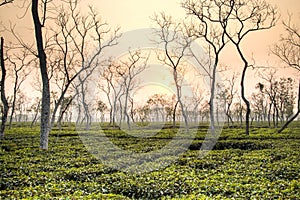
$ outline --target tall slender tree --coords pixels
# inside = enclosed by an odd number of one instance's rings
[[[184,0],[182,5],[188,16],[190,16],[192,21],[191,28],[192,32],[192,36],[201,41],[204,42],[207,51],[210,57],[208,62],[203,62],[206,64],[202,64],[201,55],[194,55],[199,65],[203,68],[206,73],[205,75],[209,76],[210,80],[210,97],[209,101],[210,115],[210,128],[212,133],[216,132],[215,131],[215,113],[218,107],[215,105],[216,91],[216,81],[219,63],[220,61],[220,56],[228,40],[224,31],[221,25],[222,24],[226,29],[228,20],[231,15],[232,9],[231,4],[232,2],[224,0],[215,0],[211,1],[197,0]]]
[[[40,131],[40,148],[46,150],[48,149],[48,139],[50,128],[50,89],[48,73],[47,68],[47,59],[44,47],[42,29],[44,27],[46,19],[46,14],[48,1],[43,1],[43,15],[42,20],[40,19],[39,12],[39,1],[37,0],[32,0],[32,4],[31,9],[33,21],[34,23],[35,37],[37,48],[38,53],[37,56],[39,60],[40,73],[41,73],[43,87],[42,88],[41,120]]]
[[[230,4],[225,4],[230,6],[232,10],[232,14],[227,22],[221,22],[221,23],[226,34],[236,49],[243,63],[240,87],[241,85],[241,97],[244,102],[246,106],[246,117],[245,121],[246,125],[245,132],[249,136],[250,128],[250,114],[251,112],[250,103],[246,96],[245,87],[245,79],[247,71],[252,65],[250,64],[245,52],[242,47],[242,43],[245,39],[250,33],[269,29],[276,25],[275,24],[277,20],[277,9],[265,1],[255,0],[230,0]],[[230,27],[236,27],[233,29]]]
[[[184,107],[182,99],[182,83],[183,78],[180,74],[180,69],[184,64],[184,59],[188,54],[188,52],[192,39],[189,35],[189,28],[182,23],[176,23],[171,17],[166,15],[164,12],[159,15],[154,15],[153,20],[158,25],[158,30],[156,33],[160,41],[155,41],[159,44],[162,44],[164,49],[163,48],[164,54],[160,52],[157,53],[158,59],[171,68],[174,82],[176,87],[176,95],[179,106],[180,104],[181,111],[185,125],[186,130],[188,133],[189,128],[187,116]]]
[[[4,38],[2,37],[1,36],[0,53],[1,71],[2,73],[0,85],[1,87],[1,99],[3,106],[2,115],[2,119],[0,133],[0,138],[3,138],[5,134],[5,130],[7,119],[9,108],[8,102],[7,99],[5,92],[5,88],[6,72],[4,57]]]

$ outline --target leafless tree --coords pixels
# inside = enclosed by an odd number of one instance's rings
[[[35,27],[37,47],[38,51],[37,55],[39,59],[43,85],[43,91],[41,119],[41,149],[48,149],[48,135],[55,122],[57,112],[66,94],[69,90],[71,83],[85,71],[91,72],[96,69],[99,63],[99,56],[103,49],[116,44],[116,40],[118,37],[118,29],[111,31],[107,23],[100,21],[98,15],[91,6],[90,11],[88,15],[82,15],[77,0],[70,0],[61,2],[60,6],[55,4],[56,11],[52,10],[47,18],[48,4],[52,1],[48,0],[42,2],[42,6],[38,5],[38,1],[32,1],[32,13]],[[52,113],[50,109],[50,82],[52,76],[56,84],[60,91]],[[49,37],[42,34],[42,27],[45,27],[45,23],[46,19],[56,19],[53,28],[47,29]],[[30,45],[24,45],[21,39],[17,40],[26,47],[30,49]],[[41,9],[42,17],[39,17],[39,9]],[[45,47],[43,45],[43,38],[46,42]],[[84,77],[80,80],[86,80]]]
[[[33,113],[34,111],[34,115],[30,126],[32,128],[34,124],[35,124],[38,119],[38,116],[41,109],[41,99],[38,97],[37,96],[34,100],[33,104],[32,102],[31,108],[30,108]]]
[[[253,108],[253,119],[257,121],[258,122],[262,122],[266,121],[267,117],[268,109],[269,106],[268,105],[269,103],[268,98],[265,94],[264,92],[264,88],[265,86],[261,83],[259,83],[254,87],[259,90],[257,91],[252,93],[251,100],[251,105]],[[269,127],[270,125],[270,120],[269,122]],[[270,119],[269,116],[268,119]]]
[[[215,116],[216,108],[214,103],[216,86],[216,75],[218,70],[220,55],[224,48],[228,40],[221,24],[222,22],[225,29],[227,26],[227,22],[232,12],[232,8],[229,1],[221,0],[206,1],[200,0],[186,0],[182,2],[182,6],[185,10],[188,16],[191,16],[192,23],[191,23],[190,27],[192,35],[198,39],[203,40],[207,46],[207,51],[210,57],[208,62],[204,62],[206,64],[202,64],[203,62],[200,56],[201,55],[194,55],[199,64],[210,78],[210,98],[209,102],[210,110],[210,115],[211,131],[214,132],[215,128]]]
[[[117,74],[120,76],[121,80],[121,84],[125,86],[123,87],[124,91],[124,100],[123,113],[127,123],[128,129],[131,129],[130,122],[130,116],[128,112],[128,104],[130,97],[130,91],[136,87],[137,85],[137,76],[145,70],[147,66],[148,57],[144,55],[143,55],[141,51],[137,50],[138,51],[129,51],[129,55],[127,59],[124,61],[121,60],[116,69]]]
[[[58,128],[61,130],[62,126],[62,121],[65,114],[67,112],[76,96],[75,94],[71,94],[70,96],[64,97],[63,101],[61,102],[59,114],[57,121]]]
[[[291,14],[287,23],[283,22],[286,31],[286,35],[282,36],[281,40],[276,44],[274,46],[272,50],[271,50],[274,55],[275,55],[289,67],[296,69],[298,71],[300,71],[300,35],[299,27],[296,27],[298,26],[292,24],[291,19]],[[278,131],[278,133],[282,132],[285,128],[287,128],[290,123],[296,119],[300,112],[300,79],[299,81],[298,101],[297,111]]]
[[[2,118],[0,130],[0,138],[4,137],[5,133],[5,130],[7,119],[9,108],[8,102],[7,99],[5,92],[5,86],[6,74],[6,70],[4,56],[4,39],[5,38],[1,37],[0,50],[0,58],[1,72],[2,72],[0,84],[1,94],[1,99],[3,106],[1,109],[2,109]],[[9,3],[13,3],[13,0],[5,0],[0,2],[0,7],[5,5]]]
[[[249,135],[250,121],[250,112],[251,114],[250,104],[249,100],[245,97],[245,80],[247,69],[252,66],[249,62],[244,51],[243,52],[242,43],[246,37],[248,35],[253,32],[270,29],[274,26],[277,20],[277,9],[265,1],[253,0],[241,0],[237,1],[235,0],[231,0],[229,6],[231,7],[232,11],[231,17],[225,22],[221,23],[225,32],[227,36],[231,41],[234,45],[238,53],[244,64],[241,76],[241,96],[246,106],[246,127],[245,131],[247,135]],[[230,28],[234,26],[236,28]]]
[[[17,98],[17,95],[23,82],[25,81],[30,72],[29,68],[31,64],[34,61],[31,54],[27,49],[23,48],[19,53],[8,51],[7,52],[7,57],[12,70],[11,72],[14,80],[13,86],[13,90],[10,119],[9,126],[11,129],[12,125],[12,120],[14,115]],[[13,50],[13,48],[10,49]]]
[[[91,110],[90,102],[87,101],[88,89],[86,83],[88,83],[90,77],[92,73],[86,73],[85,71],[85,73],[78,76],[78,80],[75,87],[77,101],[78,103],[78,114],[76,122],[76,125],[84,126],[85,131],[86,130],[89,130],[92,122]],[[83,117],[82,114],[82,113],[84,113]],[[83,112],[82,110],[83,107]]]
[[[226,80],[227,83],[223,90],[220,91],[218,95],[220,99],[224,99],[225,105],[225,113],[227,117],[227,120],[228,126],[233,126],[234,124],[232,117],[232,114],[231,107],[236,94],[237,94],[237,90],[235,88],[236,78],[237,80],[237,74],[234,73],[230,79]]]
[[[277,81],[274,77],[274,74],[270,73],[267,77],[262,78],[268,82],[266,84],[258,83],[257,87],[261,93],[257,94],[254,94],[253,98],[254,102],[253,102],[255,107],[257,111],[261,111],[257,115],[264,115],[264,113],[267,113],[269,125],[270,126],[271,119],[271,115],[273,116],[272,119],[274,127],[278,127],[279,119],[282,124],[288,119],[292,116],[293,112],[294,104],[294,93],[293,89],[294,83],[293,79],[289,78],[281,78]],[[266,103],[270,105],[267,107]]]
[[[244,114],[246,110],[245,106],[242,103],[242,99],[239,97],[238,96],[237,102],[233,103],[233,114],[235,117],[237,122],[238,120],[241,128],[243,123]]]
[[[147,104],[150,109],[154,111],[154,113],[157,123],[159,120],[159,115],[161,115],[161,121],[165,121],[165,107],[167,104],[167,100],[165,95],[161,94],[155,94],[151,96],[150,96],[147,101]]]
[[[41,74],[43,87],[42,88],[42,102],[41,106],[42,106],[41,112],[40,139],[40,148],[46,150],[48,149],[48,139],[50,128],[50,89],[48,73],[47,68],[47,59],[44,46],[44,39],[42,31],[42,29],[45,25],[47,5],[49,1],[47,0],[43,2],[42,3],[43,7],[42,12],[43,10],[42,16],[40,19],[39,5],[39,1],[37,0],[32,0],[31,10],[32,14],[33,21],[34,23],[35,37],[37,49],[37,56],[39,60],[40,72]]]
[[[176,94],[178,102],[181,108],[181,111],[185,125],[187,131],[189,131],[187,115],[186,114],[182,100],[182,92],[181,90],[183,77],[179,74],[180,68],[182,68],[184,64],[184,60],[188,53],[189,48],[192,41],[191,37],[189,37],[189,29],[182,23],[176,23],[171,17],[162,13],[159,15],[155,15],[152,19],[158,27],[158,31],[156,31],[156,35],[160,38],[156,42],[163,45],[164,54],[157,51],[158,59],[171,68],[176,89]]]
[[[138,120],[143,124],[144,123],[148,121],[149,119],[149,117],[151,110],[148,104],[142,106],[140,106],[136,108],[135,108]]]
[[[267,95],[268,99],[269,106],[268,109],[268,121],[269,127],[271,126],[271,122],[272,110],[273,108],[273,123],[274,127],[276,127],[278,123],[277,124],[276,112],[278,116],[277,98],[276,98],[278,90],[278,88],[277,90],[278,85],[273,83],[275,83],[275,78],[276,70],[272,70],[266,75],[262,73],[261,72],[259,76],[264,80],[265,80],[268,85],[268,87],[266,86],[262,83],[258,83],[258,87],[263,94]]]
[[[191,108],[192,106],[191,113],[191,117],[194,119],[190,121],[192,121],[196,124],[198,122],[199,116],[199,108],[201,104],[204,99],[203,91],[200,84],[198,84],[193,87],[192,95],[194,95],[191,98]]]
[[[2,72],[0,85],[1,87],[1,100],[3,105],[2,112],[2,117],[0,134],[0,138],[3,138],[5,134],[5,130],[7,119],[9,108],[9,107],[5,91],[5,90],[6,70],[4,56],[4,39],[5,38],[1,37],[0,52],[1,72]]]
[[[110,28],[107,23],[101,21],[98,15],[94,9],[90,7],[89,15],[85,16],[80,14],[80,9],[77,1],[70,1],[67,2],[67,8],[62,7],[59,9],[58,16],[56,23],[59,30],[53,30],[54,40],[57,47],[56,52],[58,57],[55,58],[54,63],[57,63],[56,74],[56,80],[59,80],[58,86],[61,92],[57,101],[55,104],[51,120],[51,126],[53,126],[58,108],[60,107],[65,95],[68,91],[71,84],[81,73],[89,69],[93,71],[91,68],[98,68],[98,57],[105,48],[112,46],[116,44],[116,39],[118,38],[117,29],[111,34]],[[89,45],[90,41],[96,41],[91,47],[95,48],[95,52],[90,52],[86,47]],[[88,55],[91,59],[86,59]],[[103,41],[107,38],[107,42]],[[110,34],[112,36],[106,36]]]
[[[109,60],[107,65],[105,69],[103,71],[101,75],[102,79],[104,79],[104,83],[99,83],[99,88],[106,94],[110,107],[110,119],[109,121],[111,126],[115,127],[116,122],[117,102],[123,91],[123,86],[120,82],[120,77],[117,72],[117,66],[118,66],[115,61],[111,60]]]

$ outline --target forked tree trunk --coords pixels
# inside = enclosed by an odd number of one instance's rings
[[[173,76],[176,87],[177,95],[177,101],[179,104],[181,108],[182,115],[184,120],[186,132],[189,132],[189,128],[186,112],[185,112],[183,104],[181,98],[181,88],[179,84],[178,83],[178,77],[177,70],[175,67],[173,70]],[[174,119],[176,114],[176,110],[174,108],[173,123],[173,127],[175,127],[175,126],[174,122],[175,123]]]
[[[36,121],[38,116],[40,104],[40,101],[39,101],[37,106],[37,110],[36,111],[33,119],[30,126],[32,128]]]
[[[0,51],[1,67],[2,72],[1,83],[1,100],[3,104],[2,119],[1,127],[0,132],[0,138],[3,138],[5,134],[5,129],[7,120],[8,112],[9,108],[7,100],[5,93],[5,88],[6,70],[4,60],[4,49],[3,51],[4,45],[4,39],[5,38],[1,37],[1,47]]]
[[[50,123],[49,118],[50,120],[50,94],[49,79],[47,70],[47,66],[46,55],[44,50],[43,43],[42,29],[43,25],[41,23],[39,18],[38,7],[38,0],[32,0],[32,15],[34,24],[35,32],[35,37],[37,46],[40,69],[42,80],[43,87],[42,90],[42,104],[41,115],[40,136],[40,148],[46,150],[48,149],[48,138],[50,130],[49,123]]]
[[[61,130],[62,124],[62,120],[69,107],[73,101],[75,97],[74,95],[70,100],[69,103],[68,101],[64,108],[63,109],[61,105],[61,108],[58,120],[57,119],[57,123],[59,130]]]

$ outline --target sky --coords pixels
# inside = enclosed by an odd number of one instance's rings
[[[95,9],[102,17],[106,21],[113,27],[121,27],[121,32],[125,32],[143,28],[153,28],[155,25],[150,18],[155,13],[164,12],[171,15],[176,19],[180,19],[184,18],[184,11],[180,6],[181,1],[177,0],[108,0],[81,0],[82,9],[86,8],[85,5],[92,5]],[[269,49],[280,37],[283,32],[283,28],[281,24],[282,20],[287,20],[287,12],[293,14],[293,23],[300,26],[300,0],[267,0],[270,4],[279,6],[278,7],[281,17],[276,26],[270,30],[254,33],[249,36],[244,42],[243,47],[246,53],[249,58],[253,56],[257,65],[261,65],[275,67],[282,67],[282,63],[272,55],[270,55]],[[20,29],[24,28],[28,30],[28,26],[32,26],[32,21],[29,15],[20,21],[16,16],[22,16],[22,12],[14,7],[14,5],[8,5],[8,6],[0,8],[0,19],[5,25],[9,21],[13,22],[18,22],[17,27]],[[235,51],[226,50],[222,56],[222,62],[230,68],[228,74],[232,74],[233,71],[237,72],[241,72],[241,62]],[[279,76],[289,76],[293,78],[299,78],[300,74],[295,70],[287,68],[285,69],[280,69],[277,75]],[[246,78],[247,86],[249,90],[253,89],[256,83],[255,78],[256,80],[255,72],[250,70]],[[9,35],[4,34],[8,40],[11,39]],[[15,2],[19,3],[24,1],[19,0],[15,0]],[[33,35],[26,35],[26,37],[33,37]]]

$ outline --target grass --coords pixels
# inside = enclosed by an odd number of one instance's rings
[[[224,128],[214,149],[204,158],[199,157],[199,149],[204,140],[206,133],[205,129],[191,129],[195,134],[195,138],[187,150],[178,158],[164,168],[146,173],[127,173],[106,165],[91,155],[73,127],[68,127],[61,131],[57,130],[52,131],[49,138],[49,151],[43,151],[38,148],[39,138],[38,126],[31,129],[27,127],[17,127],[7,131],[6,138],[0,141],[0,199],[135,199],[299,199],[300,193],[300,154],[299,150],[300,142],[300,126],[294,125],[280,134],[275,133],[275,129],[263,128],[254,128],[249,136],[244,135],[242,129],[234,129]],[[105,134],[113,143],[121,148],[137,152],[147,152],[162,148],[170,142],[174,135],[174,130],[166,128],[148,138],[140,138],[128,135],[119,130],[105,130]]]

